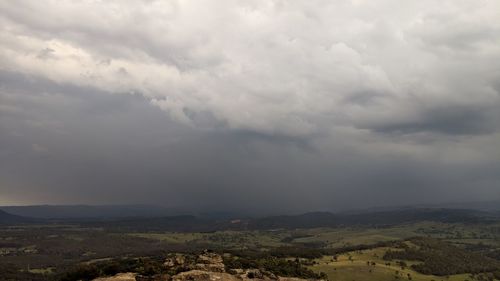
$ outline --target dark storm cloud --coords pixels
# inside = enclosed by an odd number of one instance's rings
[[[482,106],[478,107],[472,106],[454,106],[442,107],[424,110],[419,118],[411,121],[392,124],[386,124],[373,128],[375,131],[385,133],[400,133],[404,134],[422,132],[457,135],[472,135],[497,133],[499,129],[500,115],[498,109],[500,105],[496,103],[488,106]]]
[[[440,1],[410,1],[403,7],[395,0],[371,1],[341,1],[315,2],[254,1],[247,3],[228,1],[201,2],[153,1],[107,2],[22,1],[0,5],[0,203],[152,203],[198,211],[221,209],[267,212],[322,210],[381,205],[500,197],[500,112],[499,76],[500,66],[499,7],[496,1]]]

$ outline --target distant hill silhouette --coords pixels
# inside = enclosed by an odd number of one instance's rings
[[[298,215],[276,216],[259,218],[223,219],[202,218],[193,216],[176,216],[170,217],[115,219],[103,221],[88,221],[82,223],[95,227],[102,227],[125,231],[183,231],[208,232],[224,230],[262,230],[328,227],[363,226],[386,226],[423,221],[430,221],[448,223],[470,223],[494,221],[500,221],[499,214],[472,210],[450,209],[432,209],[428,208],[422,209],[416,208],[381,212],[349,213],[334,214],[326,212],[317,212]]]
[[[189,215],[169,215],[170,211],[166,208],[143,205],[117,206],[40,206],[0,207],[0,223],[29,223],[37,220],[26,217],[34,217],[52,220],[81,223],[85,225],[133,231],[193,231],[208,232],[222,230],[262,230],[353,226],[385,226],[424,221],[429,221],[449,223],[467,223],[491,221],[500,221],[500,213],[495,211],[487,211],[464,209],[406,207],[386,209],[344,212],[345,213],[313,212],[296,215],[285,215],[261,217],[201,217]]]
[[[15,215],[37,218],[50,219],[86,218],[112,218],[135,217],[160,217],[169,216],[175,214],[174,210],[162,207],[146,205],[35,205],[31,206],[8,206],[0,207],[0,209]]]
[[[36,221],[33,219],[15,215],[8,213],[2,210],[0,210],[0,224],[6,225],[7,224],[14,224],[31,223]]]
[[[83,218],[94,219],[130,218],[134,217],[149,218],[176,216],[189,214],[193,214],[197,211],[186,209],[180,209],[151,205],[143,205],[137,204],[135,205],[43,205],[21,206],[0,206],[0,210],[3,210],[11,214],[20,216],[47,219],[79,219]],[[327,212],[314,212],[297,215],[282,215],[278,214],[261,218],[255,224],[256,228],[259,224],[263,227],[284,224],[295,224],[313,227],[316,225],[330,224],[334,218],[337,222],[341,221],[343,216],[352,219],[359,215],[357,218],[361,219],[366,213],[377,214],[377,219],[382,219],[382,216],[394,216],[393,213],[402,212],[407,217],[412,215],[411,213],[418,209],[419,216],[431,216],[436,214],[436,210],[455,210],[459,209],[484,211],[491,212],[500,212],[500,201],[489,201],[485,202],[476,202],[454,203],[443,204],[390,207],[380,207],[347,211],[335,214]],[[255,217],[249,213],[242,213],[227,211],[212,211],[208,212],[200,213],[200,217],[219,220],[224,219],[232,219],[242,217]],[[415,212],[412,216],[418,216]],[[285,221],[294,221],[288,223]]]
[[[250,220],[248,223],[248,228],[261,229],[286,228],[299,228],[330,227],[365,225],[380,226],[423,221],[432,221],[449,223],[460,222],[474,222],[482,220],[496,219],[497,215],[493,213],[473,210],[453,209],[415,208],[407,208],[397,210],[373,212],[349,213],[343,213],[335,214],[324,212],[309,213],[293,216],[276,216]]]

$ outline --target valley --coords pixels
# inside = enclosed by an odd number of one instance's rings
[[[408,211],[406,218],[399,212],[370,213],[356,214],[356,223],[331,226],[334,222],[329,217],[345,222],[344,215],[328,215],[317,213],[285,217],[249,218],[230,220],[187,217],[139,218],[104,220],[42,220],[4,223],[0,230],[0,280],[72,280],[62,278],[69,273],[87,267],[108,268],[112,263],[117,269],[133,261],[154,261],[154,273],[164,272],[161,265],[167,256],[174,254],[196,255],[208,249],[225,257],[235,257],[236,261],[224,259],[226,268],[264,268],[268,271],[292,277],[308,277],[312,272],[328,280],[352,281],[375,280],[435,280],[500,280],[500,221],[490,214],[476,217],[476,213],[451,210],[430,210]],[[119,273],[108,269],[82,279],[86,281],[98,276]],[[369,217],[379,218],[373,223],[366,223]],[[291,272],[288,262],[298,263]],[[462,223],[456,216],[457,212],[464,216]],[[432,218],[429,213],[440,215]],[[135,267],[123,267],[129,270],[143,265]]]

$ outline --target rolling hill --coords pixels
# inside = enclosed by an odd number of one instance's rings
[[[9,224],[17,224],[30,223],[35,222],[35,220],[30,218],[14,215],[6,212],[2,210],[0,210],[0,224],[4,225]]]

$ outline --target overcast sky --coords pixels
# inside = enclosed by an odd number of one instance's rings
[[[245,210],[265,212],[328,210],[421,203],[500,199],[500,2],[496,0],[440,0],[230,1],[0,1],[0,204],[119,204],[142,203],[201,210]]]

